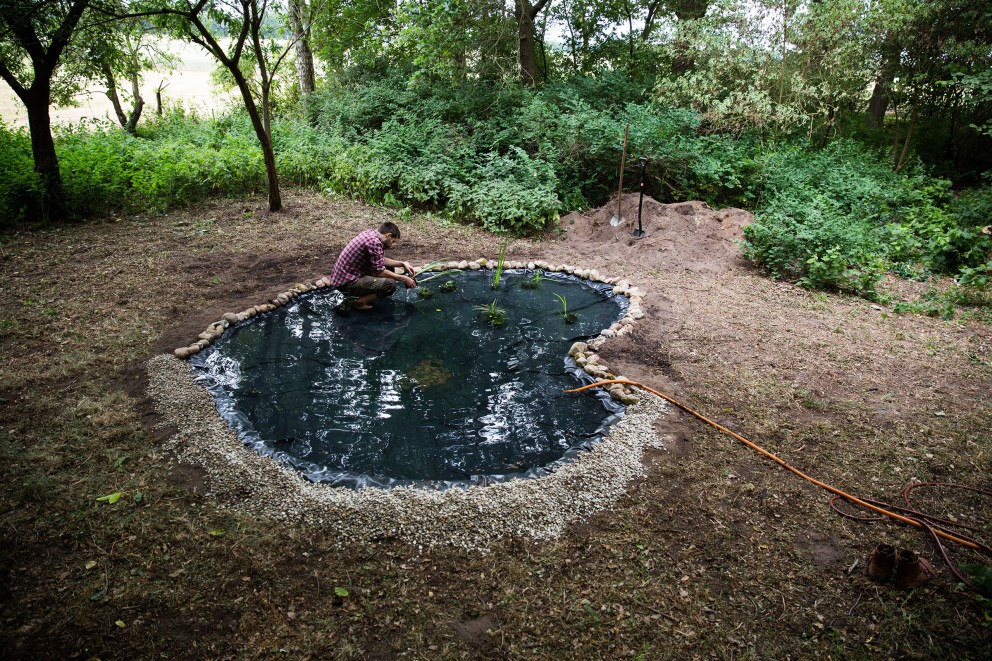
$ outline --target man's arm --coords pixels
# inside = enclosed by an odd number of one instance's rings
[[[416,272],[409,262],[395,260],[384,257],[383,260],[386,267],[401,267],[412,277],[416,277]]]
[[[391,268],[387,268],[376,274],[376,277],[387,278],[397,280],[404,283],[407,288],[412,288],[416,286],[416,282],[410,277],[396,273]],[[395,260],[385,260],[387,266],[402,266],[402,263],[389,264],[390,261],[395,262]],[[413,269],[407,269],[411,271]]]

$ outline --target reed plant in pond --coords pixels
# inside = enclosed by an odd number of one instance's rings
[[[475,309],[480,311],[484,319],[491,325],[497,326],[504,324],[508,320],[509,316],[506,310],[498,306],[498,300],[494,299],[490,304],[475,306]]]
[[[505,240],[500,246],[497,258],[496,266],[494,268],[491,281],[492,287],[494,290],[498,289],[505,263],[507,244]]]
[[[553,291],[553,295],[559,299],[562,308],[560,314],[566,324],[572,324],[577,320],[578,316],[575,312],[568,312],[566,299],[561,295]]]
[[[537,289],[543,279],[540,271],[535,271],[532,276],[526,279],[521,285],[522,288],[527,289]]]

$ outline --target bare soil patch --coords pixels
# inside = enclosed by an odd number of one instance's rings
[[[585,658],[987,657],[992,635],[976,596],[957,585],[922,533],[895,523],[861,523],[840,518],[827,507],[825,494],[721,434],[676,412],[655,426],[667,450],[646,452],[647,474],[607,513],[575,526],[554,543],[509,539],[487,554],[410,546],[398,537],[359,547],[302,526],[250,519],[220,508],[196,467],[180,467],[161,452],[154,405],[143,394],[142,366],[148,357],[190,342],[209,322],[328,272],[336,254],[356,232],[393,217],[390,211],[290,190],[284,213],[268,214],[262,200],[216,200],[172,213],[2,236],[0,331],[0,447],[1,457],[0,646],[7,658]],[[909,481],[952,481],[990,488],[992,452],[988,428],[992,333],[986,324],[903,315],[863,300],[806,291],[768,278],[743,263],[734,246],[747,213],[693,203],[663,205],[646,198],[641,220],[648,237],[631,239],[638,198],[624,196],[625,225],[610,227],[614,206],[561,219],[561,233],[509,243],[509,257],[582,265],[625,277],[648,293],[645,318],[634,334],[607,345],[603,358],[629,376],[673,396],[827,482],[864,496],[895,502]],[[500,240],[475,229],[419,218],[401,224],[403,237],[393,254],[415,261],[494,256]],[[879,541],[919,551],[937,567],[937,579],[911,593],[868,581],[863,572],[868,552]],[[913,493],[914,506],[978,525],[989,541],[992,507],[987,498],[923,489]],[[958,562],[982,560],[959,548],[951,549]],[[95,498],[121,492],[113,505]]]

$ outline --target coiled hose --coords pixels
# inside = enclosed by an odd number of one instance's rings
[[[813,484],[833,494],[829,504],[838,514],[854,520],[871,521],[883,520],[888,517],[924,530],[931,534],[945,562],[957,578],[973,589],[980,591],[951,561],[940,539],[952,541],[971,549],[992,555],[992,548],[978,540],[959,533],[948,531],[949,526],[977,532],[977,528],[939,518],[910,509],[909,491],[922,486],[942,486],[965,489],[992,496],[992,492],[974,487],[949,483],[926,482],[909,485],[902,492],[907,504],[905,508],[866,498],[857,497],[816,479],[802,472],[777,456],[729,429],[709,419],[678,401],[656,390],[638,382],[624,379],[601,380],[578,388],[565,390],[570,394],[593,388],[619,384],[637,387],[656,395],[696,418],[710,425],[777,463],[784,468]],[[876,517],[863,517],[841,511],[835,503],[842,499],[881,515]]]

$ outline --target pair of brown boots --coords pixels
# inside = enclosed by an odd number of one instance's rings
[[[879,581],[885,581],[894,577],[894,583],[898,588],[909,589],[916,588],[932,579],[934,575],[933,566],[926,560],[911,550],[900,550],[898,556],[893,546],[886,544],[879,544],[872,552],[869,558],[868,569],[869,578]]]

